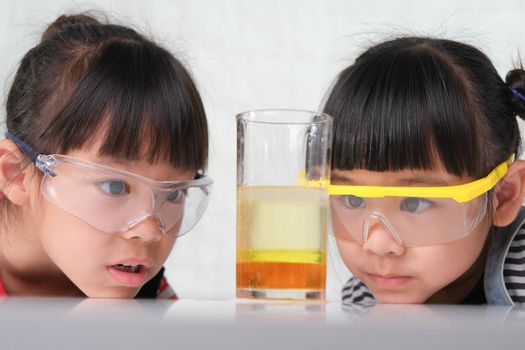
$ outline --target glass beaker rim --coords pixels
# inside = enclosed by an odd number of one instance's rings
[[[333,118],[329,115],[323,112],[300,109],[292,109],[277,108],[273,109],[268,109],[248,110],[237,114],[236,117],[237,121],[247,121],[252,123],[269,124],[302,125],[307,125],[328,123],[332,121]],[[301,120],[298,116],[304,116]],[[310,119],[304,118],[307,115]],[[295,118],[291,117],[294,115],[296,116]],[[288,117],[283,118],[283,115]]]

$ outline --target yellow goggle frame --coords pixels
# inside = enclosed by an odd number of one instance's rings
[[[444,186],[407,187],[387,186],[359,186],[337,185],[329,185],[329,195],[354,195],[359,197],[374,198],[390,196],[407,197],[436,198],[451,198],[460,203],[467,202],[487,192],[495,186],[507,173],[509,164],[514,161],[514,153],[507,160],[499,165],[485,177],[462,185]]]

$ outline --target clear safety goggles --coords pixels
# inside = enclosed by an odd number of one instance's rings
[[[343,225],[347,232],[334,232],[337,238],[348,239],[348,234],[356,241],[361,244],[367,241],[370,228],[376,224],[382,225],[398,243],[409,247],[433,245],[459,239],[470,234],[483,219],[487,211],[487,193],[504,177],[508,170],[508,164],[513,161],[513,155],[511,158],[498,166],[488,175],[481,179],[462,185],[435,187],[358,186],[329,185],[329,190],[332,216],[335,223]]]
[[[180,236],[192,229],[206,209],[211,188],[213,182],[209,177],[199,174],[193,180],[183,181],[155,181],[148,178],[107,166],[101,165],[77,158],[58,154],[49,155],[30,153],[31,149],[25,142],[7,132],[6,137],[14,141],[33,161],[44,174],[41,185],[41,191],[44,197],[56,206],[101,231],[113,233],[126,231],[146,218],[152,217],[156,219],[161,232],[172,237]]]

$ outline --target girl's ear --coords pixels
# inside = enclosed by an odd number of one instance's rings
[[[27,172],[30,167],[23,168],[22,166],[25,158],[16,145],[11,140],[0,140],[0,200],[5,197],[14,204],[20,206],[28,203],[30,196],[27,190],[26,181]]]
[[[510,165],[508,172],[502,180],[502,183],[495,189],[495,197],[494,208],[495,210],[494,225],[502,227],[510,224],[515,218],[522,204],[525,194],[525,161],[521,160],[517,160]]]

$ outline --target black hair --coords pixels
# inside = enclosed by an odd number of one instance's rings
[[[325,104],[324,111],[334,117],[334,136],[332,168],[341,170],[364,169],[375,171],[393,171],[405,169],[435,169],[440,161],[449,173],[459,176],[483,177],[512,154],[519,155],[520,137],[516,116],[525,117],[525,102],[511,92],[511,88],[525,95],[525,72],[521,69],[515,69],[508,74],[506,82],[501,79],[490,60],[479,50],[469,45],[449,40],[424,37],[402,37],[373,46],[360,55],[355,62],[340,73]]]
[[[6,122],[8,131],[23,140],[41,153],[61,153],[92,146],[94,141],[93,135],[98,133],[102,139],[98,154],[130,160],[145,159],[151,163],[163,161],[177,167],[196,171],[207,167],[208,135],[205,113],[201,99],[189,73],[179,61],[167,50],[128,27],[102,22],[87,14],[60,17],[48,27],[39,43],[24,56],[16,74],[6,102]]]

